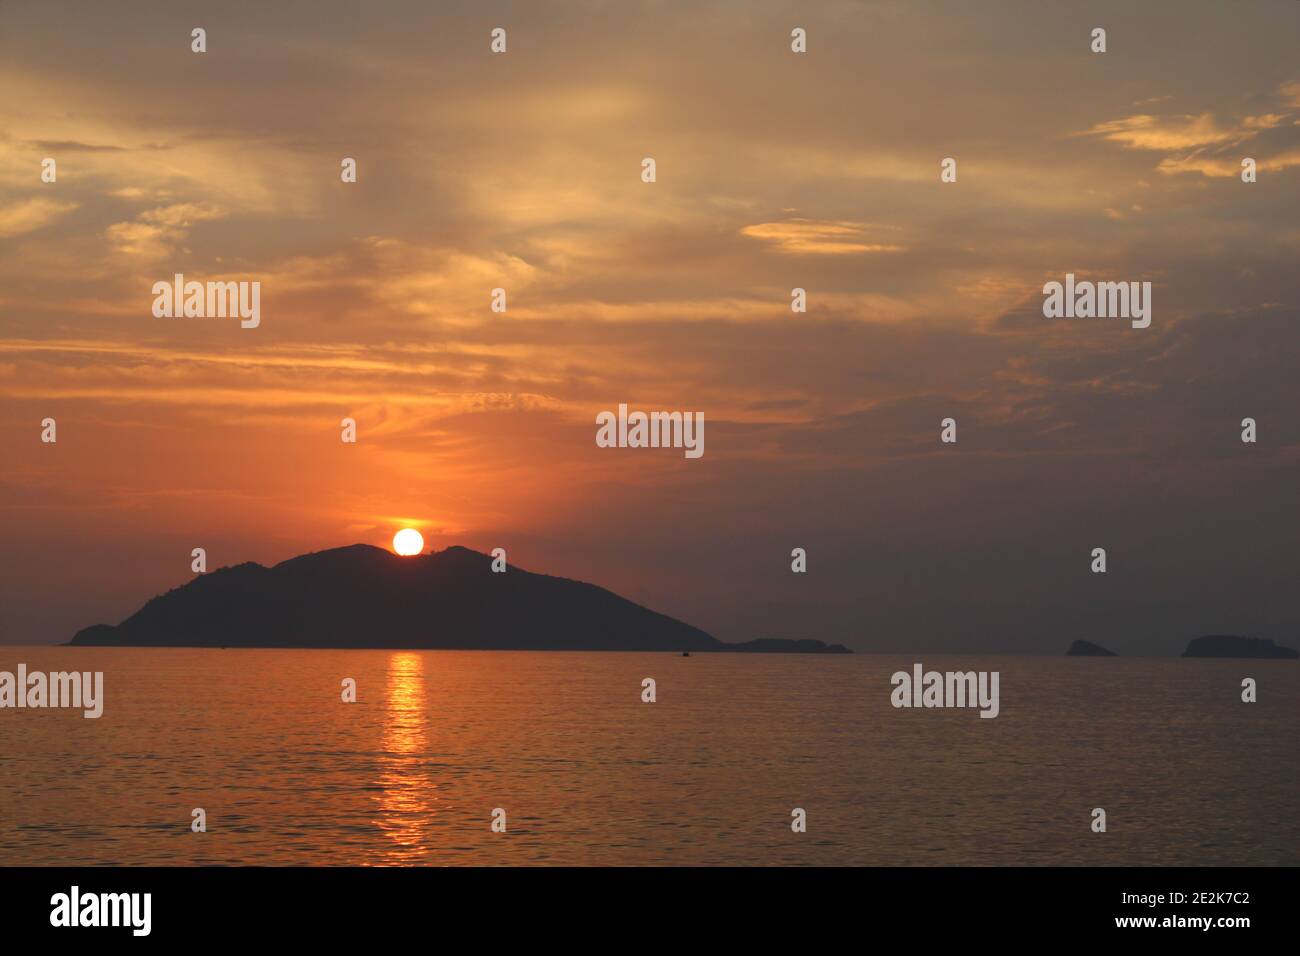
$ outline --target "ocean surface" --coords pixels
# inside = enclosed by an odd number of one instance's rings
[[[894,709],[889,676],[916,659],[897,655],[829,656],[710,654],[451,652],[0,647],[0,670],[103,670],[106,703],[101,719],[84,719],[79,711],[0,709],[0,864],[609,865],[613,864],[998,865],[1299,864],[1300,842],[1297,730],[1300,725],[1300,666],[1294,661],[921,656],[926,669],[1000,671],[1000,717],[981,720],[976,709]],[[1258,681],[1258,703],[1240,702],[1242,677]],[[191,833],[191,809],[206,810],[208,832]],[[1107,811],[1107,833],[1089,829],[1094,807]],[[791,832],[791,810],[806,810],[807,833]],[[342,679],[357,683],[357,703],[341,702]],[[640,700],[645,677],[656,679],[656,703]],[[506,810],[506,833],[491,832],[493,809]]]

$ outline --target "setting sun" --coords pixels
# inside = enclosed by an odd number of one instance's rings
[[[423,550],[424,544],[423,538],[419,531],[411,528],[406,528],[397,532],[393,539],[393,549],[398,555],[407,556],[420,554]]]

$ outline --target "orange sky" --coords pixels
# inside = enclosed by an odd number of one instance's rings
[[[364,541],[385,546],[399,525],[419,526],[430,546],[504,547],[519,566],[600,583],[725,638],[814,637],[859,647],[1060,651],[1076,636],[1137,650],[1178,648],[1193,634],[1223,629],[1285,639],[1299,624],[1289,568],[1296,531],[1300,74],[1294,55],[1300,9],[1295,3],[961,3],[436,4],[4,5],[0,28],[0,643],[64,640],[86,624],[118,621],[152,595],[188,580],[190,548],[204,546],[214,567]],[[1064,275],[1154,283],[1153,326],[1044,320],[1041,286]],[[593,416],[619,405],[705,412],[707,454],[597,449]],[[261,323],[153,318],[151,286],[175,275],[262,282]],[[1088,552],[1108,546],[1114,568],[1104,580],[1087,573]],[[1261,421],[1258,446],[1238,442],[1240,419]],[[944,416],[959,419],[958,446],[937,443]],[[793,546],[809,549],[809,575],[789,574]],[[509,52],[489,54],[488,32],[505,26]],[[789,52],[791,27],[808,29],[809,53]],[[1108,53],[1088,52],[1092,27],[1108,28]],[[1257,158],[1259,182],[1240,183],[1240,157]],[[43,417],[58,419],[58,445],[39,443]],[[790,313],[792,287],[808,289],[808,314]],[[358,159],[358,183],[339,182],[342,157]],[[344,416],[358,420],[358,444],[338,441]],[[190,53],[192,27],[207,28],[208,53]],[[944,156],[958,159],[958,182],[938,182]],[[656,158],[658,182],[640,182],[642,157]],[[57,183],[39,181],[45,156],[58,160]],[[496,286],[508,292],[507,314],[488,310]]]

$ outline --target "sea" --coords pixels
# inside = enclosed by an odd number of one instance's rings
[[[78,710],[0,709],[0,865],[911,865],[1300,865],[1299,665],[1297,661],[969,656],[724,654],[0,647],[0,671],[103,671],[103,715],[89,720]],[[999,672],[999,715],[991,720],[974,708],[894,708],[891,675],[921,661],[926,670]],[[1257,702],[1242,702],[1243,679],[1255,680]],[[355,682],[355,703],[343,700],[348,679]],[[1105,810],[1105,832],[1095,830],[1096,809]]]

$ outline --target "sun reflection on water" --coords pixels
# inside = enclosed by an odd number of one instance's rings
[[[381,770],[378,780],[377,815],[375,822],[389,838],[391,846],[381,862],[398,864],[416,862],[429,853],[432,821],[436,810],[434,795],[435,785],[427,773],[428,713],[424,671],[425,656],[418,653],[393,653],[388,664],[386,706],[379,759]]]

